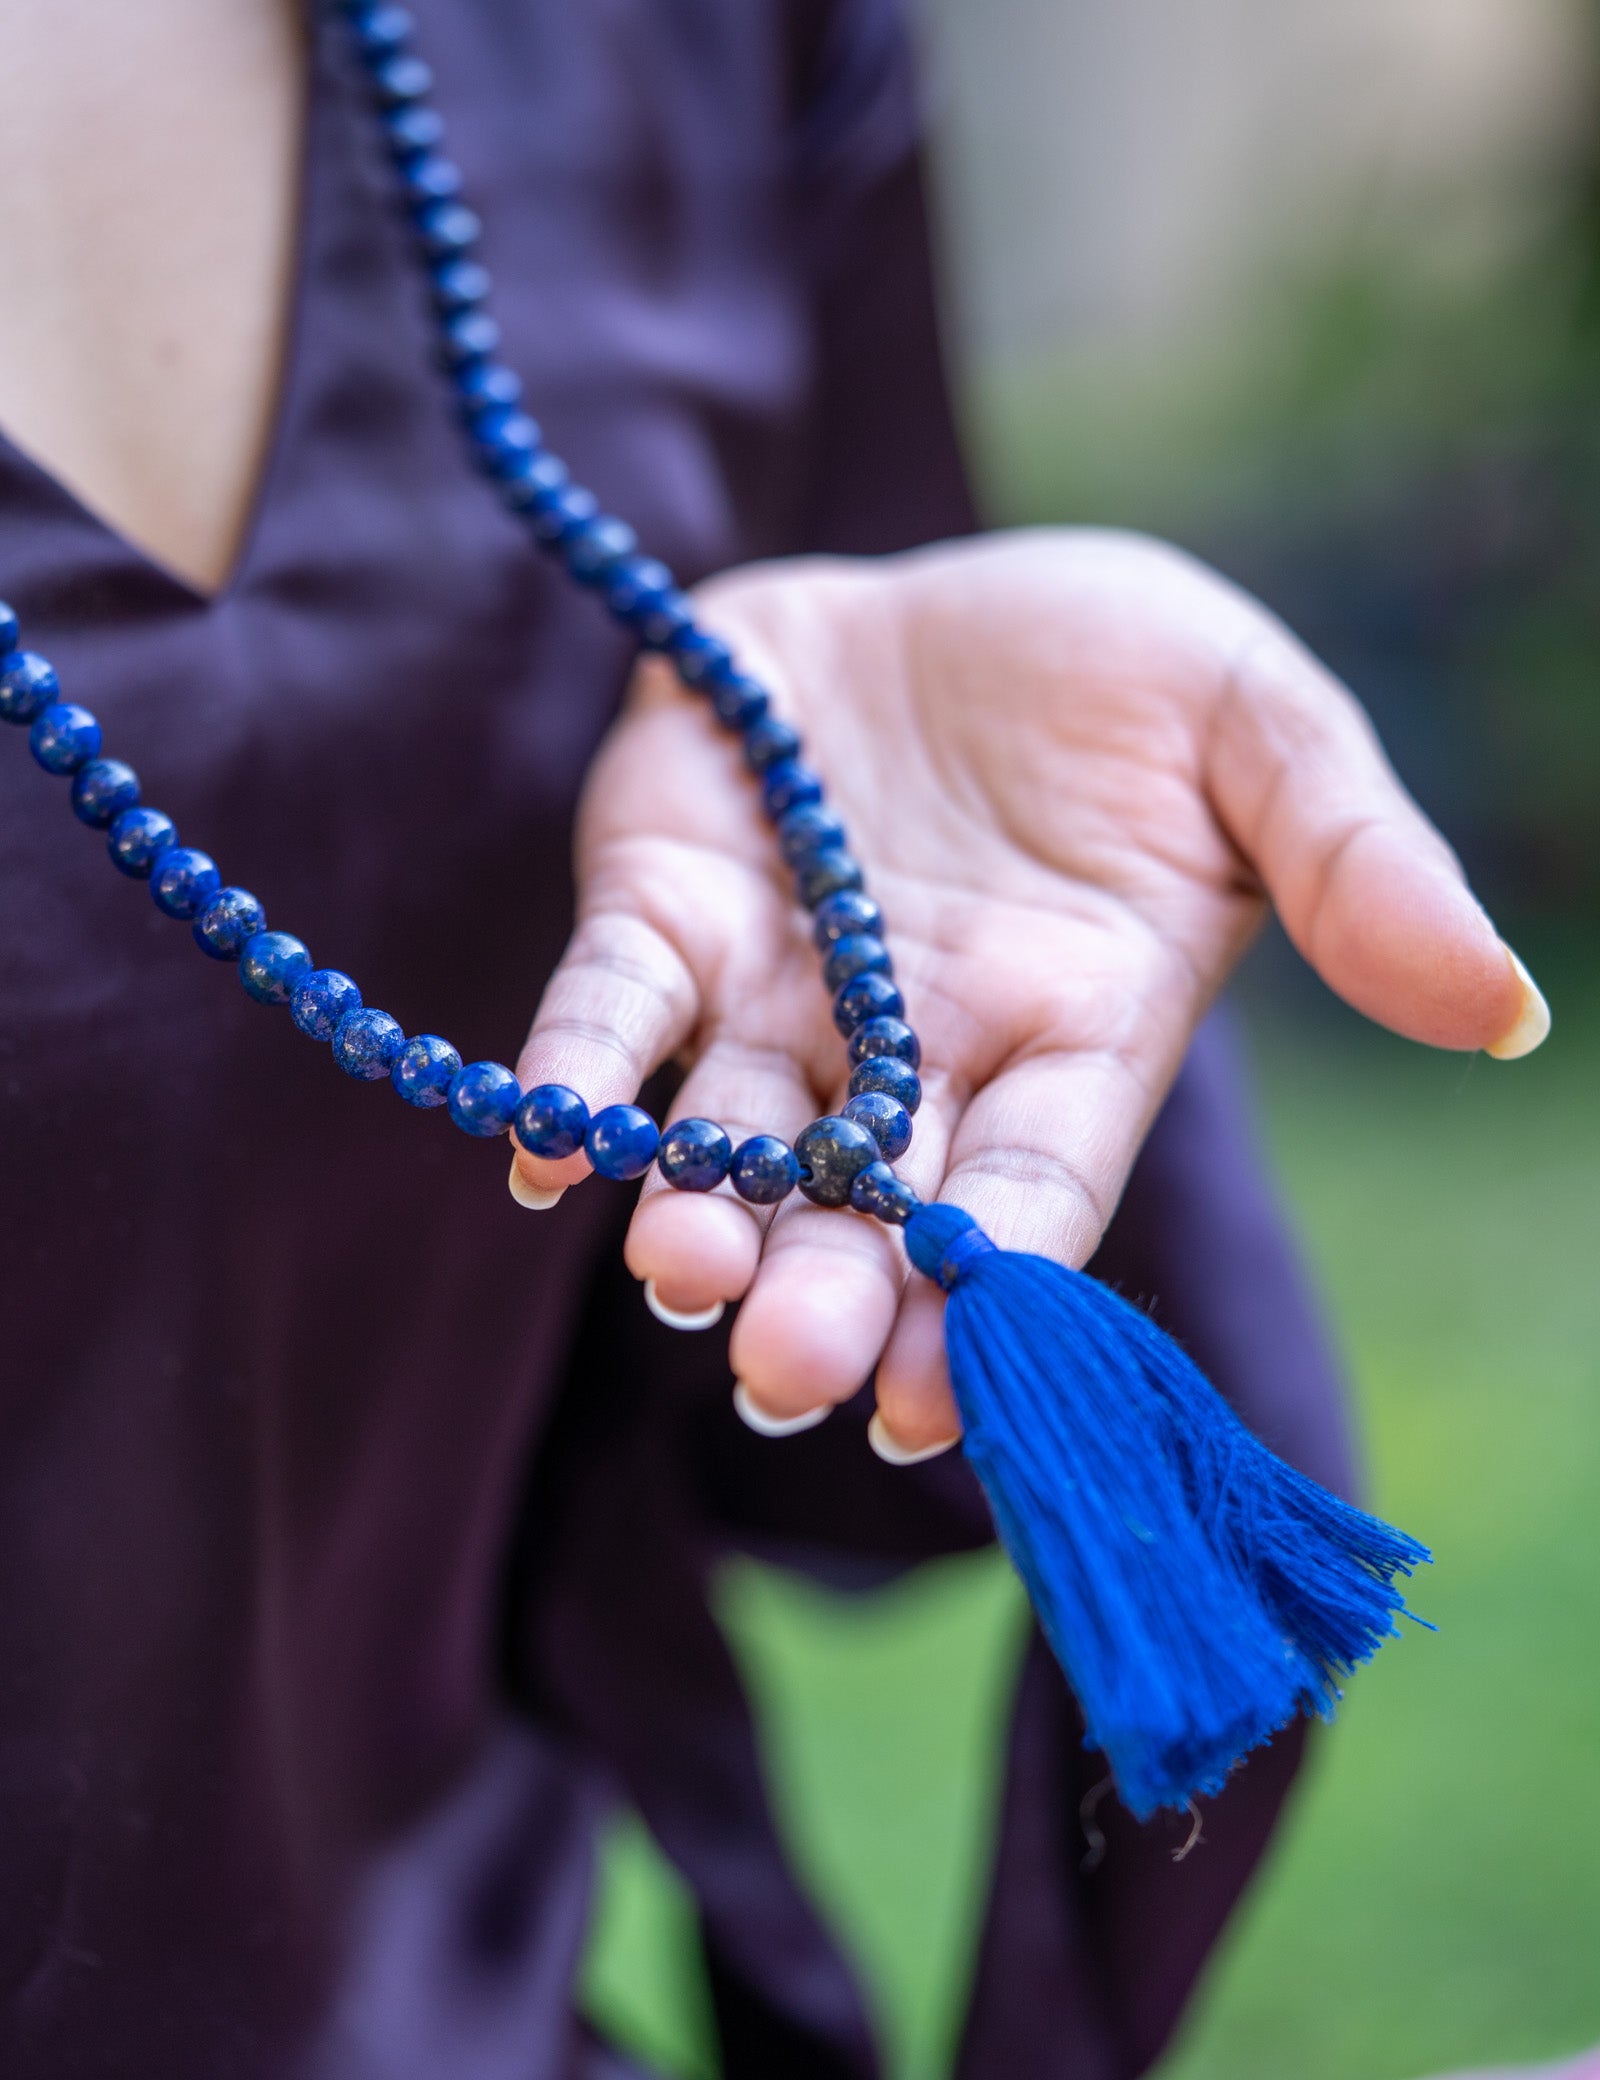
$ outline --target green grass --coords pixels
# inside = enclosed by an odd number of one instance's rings
[[[1600,1026],[1594,1001],[1556,991],[1557,1032],[1541,1056],[1516,1067],[1438,1057],[1360,1032],[1268,1033],[1261,1044],[1267,1129],[1351,1362],[1368,1434],[1378,1504],[1436,1547],[1415,1599],[1441,1630],[1410,1633],[1358,1679],[1265,1873],[1218,1960],[1167,2075],[1178,2080],[1395,2080],[1455,2065],[1547,2057],[1600,2038]],[[1019,1596],[1001,1566],[985,1558],[951,1563],[868,1601],[843,1601],[750,1565],[729,1573],[723,1611],[768,1733],[774,1791],[800,1869],[862,1964],[900,2080],[938,2080],[962,1997],[995,1787],[995,1747],[1020,1620]],[[714,2075],[686,1901],[638,1829],[612,1843],[588,1988],[591,2007],[619,2035],[675,2075]]]

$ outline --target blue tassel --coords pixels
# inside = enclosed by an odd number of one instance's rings
[[[1000,1251],[961,1209],[939,1203],[916,1211],[904,1230],[912,1263],[948,1290],[945,1331],[951,1377],[965,1432],[964,1449],[988,1497],[998,1531],[1085,1714],[1088,1745],[1105,1752],[1123,1801],[1139,1819],[1220,1789],[1235,1762],[1302,1711],[1331,1712],[1341,1678],[1374,1652],[1406,1609],[1395,1579],[1429,1558],[1418,1542],[1341,1501],[1281,1461],[1248,1431],[1188,1358],[1149,1318],[1090,1277],[1038,1256]]]

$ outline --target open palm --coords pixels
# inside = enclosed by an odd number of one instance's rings
[[[1092,1253],[1193,1031],[1260,921],[1269,893],[1299,949],[1350,1004],[1402,1033],[1437,1046],[1522,1051],[1542,1012],[1438,835],[1404,794],[1352,698],[1263,609],[1186,557],[1135,536],[1049,531],[993,538],[872,563],[802,562],[751,567],[705,587],[697,604],[803,732],[885,913],[897,979],[923,1043],[924,1100],[901,1172],[919,1192],[960,1202],[1002,1243],[1081,1263]],[[589,778],[578,832],[579,917],[569,950],[546,991],[518,1069],[523,1081],[571,1083],[595,1107],[633,1096],[649,1071],[675,1054],[690,1065],[674,1114],[709,1116],[732,1134],[795,1134],[843,1100],[848,1065],[808,931],[737,749],[659,663],[647,663]],[[908,1282],[900,1245],[876,1222],[791,1199],[772,1215],[731,1195],[678,1194],[652,1175],[629,1231],[628,1263],[671,1307],[691,1312],[744,1295],[731,1355],[752,1399],[779,1416],[846,1398],[878,1364],[878,1407],[893,1437],[912,1449],[955,1434],[934,1287]],[[587,1174],[583,1157],[556,1164],[517,1156],[525,1182],[547,1189]]]

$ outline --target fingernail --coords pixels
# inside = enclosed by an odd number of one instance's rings
[[[564,1194],[565,1187],[548,1190],[534,1186],[523,1178],[514,1157],[511,1168],[508,1183],[511,1196],[518,1205],[531,1210],[547,1210],[555,1205]]]
[[[880,1412],[874,1411],[867,1428],[867,1437],[873,1451],[886,1463],[899,1467],[911,1466],[944,1454],[960,1442],[959,1437],[951,1437],[918,1449],[908,1449],[896,1441],[884,1423]]]
[[[752,1431],[769,1438],[782,1438],[792,1436],[816,1427],[832,1413],[832,1404],[823,1404],[793,1417],[785,1418],[770,1415],[756,1404],[742,1381],[736,1381],[733,1390],[733,1405],[740,1418]]]
[[[1548,1004],[1523,962],[1510,948],[1505,949],[1523,990],[1522,1002],[1515,1022],[1504,1036],[1484,1051],[1494,1059],[1508,1061],[1523,1057],[1538,1048],[1550,1033],[1552,1021]]]
[[[720,1320],[725,1311],[725,1302],[719,1299],[703,1310],[696,1312],[686,1312],[671,1309],[660,1299],[655,1280],[646,1278],[643,1287],[643,1295],[646,1305],[655,1317],[670,1328],[682,1331],[699,1331],[708,1329]]]

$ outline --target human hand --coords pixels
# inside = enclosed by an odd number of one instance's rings
[[[1301,953],[1353,1007],[1411,1039],[1446,1048],[1526,1053],[1549,1027],[1543,1002],[1468,890],[1453,854],[1400,787],[1357,703],[1262,607],[1181,553],[1131,535],[1039,530],[870,562],[804,561],[750,567],[702,587],[696,606],[802,731],[883,911],[897,979],[922,1042],[924,1100],[901,1172],[920,1194],[964,1205],[999,1243],[1082,1264],[1092,1253],[1195,1028],[1260,922],[1269,896]],[[690,1064],[673,1115],[713,1117],[733,1136],[797,1131],[842,1103],[848,1064],[808,932],[736,744],[659,660],[646,661],[589,777],[577,832],[579,920],[517,1065],[521,1083],[565,1082],[598,1107],[634,1097],[646,1074],[675,1054]],[[848,1398],[877,1364],[879,1416],[897,1445],[914,1452],[960,1430],[943,1363],[940,1292],[908,1276],[903,1251],[885,1227],[792,1197],[773,1213],[718,1192],[678,1193],[650,1174],[627,1236],[628,1266],[684,1313],[743,1297],[731,1359],[753,1402],[781,1418]],[[552,1164],[518,1153],[519,1176],[546,1190],[588,1174],[583,1156]]]

